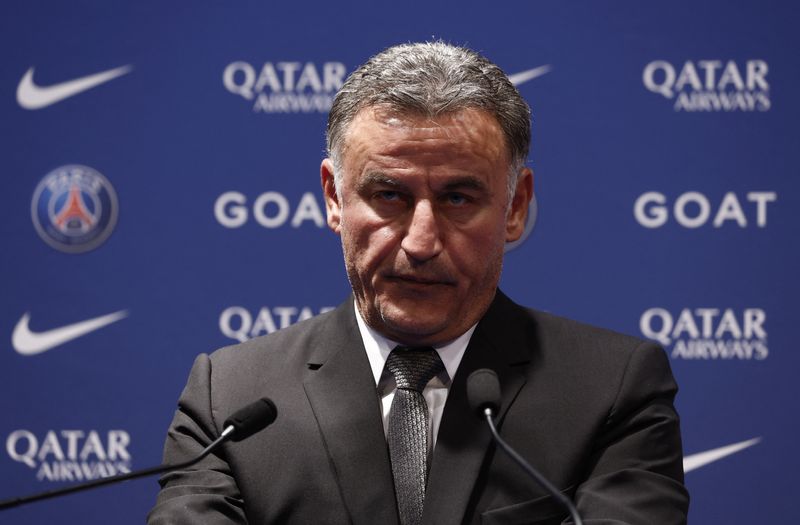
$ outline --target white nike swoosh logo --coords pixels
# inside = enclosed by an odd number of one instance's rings
[[[29,327],[30,313],[25,313],[15,327],[12,336],[12,344],[16,352],[22,355],[35,355],[49,350],[55,347],[99,329],[126,317],[129,312],[122,310],[117,312],[57,328],[42,332],[32,332]]]
[[[33,80],[34,66],[25,73],[18,86],[17,93],[17,101],[21,107],[31,110],[41,109],[88,90],[128,73],[132,70],[131,64],[113,69],[49,86],[44,87],[36,85]]]
[[[510,75],[508,77],[512,84],[517,86],[548,73],[552,70],[552,66],[548,65],[544,65],[535,68]]]
[[[749,440],[729,445],[694,454],[684,457],[683,463],[684,473],[692,471],[724,458],[728,456],[750,447],[760,442],[762,438],[754,438]]]

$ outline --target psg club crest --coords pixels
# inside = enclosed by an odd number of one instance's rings
[[[116,193],[107,179],[97,171],[89,167],[80,165],[68,165],[57,168],[46,175],[35,189],[31,205],[32,220],[40,237],[53,248],[66,253],[80,253],[92,250],[101,245],[109,236],[117,223],[118,205]]]

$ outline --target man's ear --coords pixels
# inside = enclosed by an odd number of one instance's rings
[[[506,222],[506,242],[513,242],[519,239],[524,232],[527,215],[530,201],[533,195],[533,171],[529,168],[525,167],[521,171],[517,181],[515,194],[510,205],[510,208]]]
[[[331,159],[327,158],[322,161],[320,171],[321,181],[326,207],[327,223],[330,229],[338,234],[341,227],[341,203],[337,194],[334,179],[334,166]]]

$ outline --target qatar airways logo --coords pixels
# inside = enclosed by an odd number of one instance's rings
[[[222,334],[229,338],[243,342],[255,337],[268,334],[287,327],[293,324],[310,318],[317,314],[325,313],[335,308],[330,306],[315,308],[308,306],[297,307],[293,306],[262,306],[257,312],[253,313],[241,306],[231,306],[222,311],[219,320],[219,327]]]
[[[758,59],[738,63],[733,60],[706,59],[694,61],[689,60],[681,64],[673,64],[664,60],[656,60],[647,64],[643,70],[642,78],[645,88],[673,102],[673,110],[680,112],[733,112],[737,111],[750,112],[758,111],[763,112],[770,110],[771,104],[767,76],[769,69],[766,61]]]
[[[6,452],[11,459],[25,465],[36,472],[36,480],[41,481],[88,481],[131,472],[131,458],[128,448],[130,441],[130,434],[123,430],[111,430],[104,432],[93,430],[50,430],[41,436],[29,430],[21,429],[10,433],[6,440]]]
[[[767,332],[765,327],[767,316],[762,308],[745,308],[741,310],[703,307],[699,308],[685,308],[676,313],[663,308],[655,307],[645,311],[640,318],[640,330],[645,337],[657,341],[667,349],[673,359],[696,360],[763,360],[768,357]]]
[[[260,66],[256,66],[244,61],[238,61],[228,64],[223,73],[223,86],[231,93],[238,96],[251,103],[253,112],[258,113],[329,113],[336,92],[343,84],[347,74],[344,64],[336,61],[322,63],[289,61],[267,62]]]
[[[659,228],[674,220],[678,225],[691,229],[710,225],[716,228],[731,225],[741,228],[766,228],[768,221],[768,211],[771,204],[777,201],[777,193],[773,191],[752,191],[743,195],[728,191],[719,200],[710,198],[703,193],[691,191],[679,195],[673,200],[662,192],[650,191],[642,194],[635,200],[633,214],[638,223],[647,228]]]

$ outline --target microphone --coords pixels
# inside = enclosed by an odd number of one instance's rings
[[[104,478],[59,489],[21,497],[0,501],[0,511],[27,503],[52,498],[101,486],[184,468],[195,464],[217,449],[223,443],[230,440],[236,442],[243,440],[258,432],[274,422],[277,416],[277,410],[273,402],[267,398],[262,398],[245,406],[235,412],[225,420],[222,433],[197,456],[187,461],[175,464],[162,465],[115,476]]]
[[[232,427],[230,440],[236,442],[243,440],[258,432],[275,421],[277,414],[277,410],[273,402],[267,398],[262,398],[249,404],[235,412],[225,420],[223,434]]]
[[[470,374],[467,380],[467,397],[470,408],[480,417],[485,418],[494,439],[501,448],[546,491],[568,511],[575,525],[583,525],[583,522],[574,504],[509,445],[500,437],[494,424],[493,417],[498,413],[501,399],[501,394],[499,381],[495,372],[489,369],[478,369]]]
[[[470,407],[476,412],[479,417],[482,417],[487,409],[491,411],[492,415],[496,414],[499,410],[501,395],[499,381],[495,372],[491,369],[477,369],[469,375],[467,382],[467,396]]]

